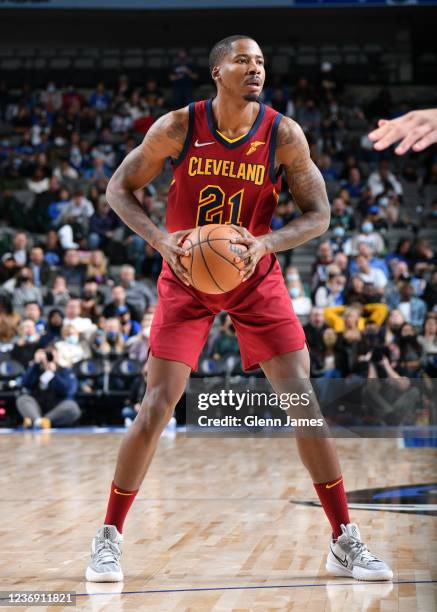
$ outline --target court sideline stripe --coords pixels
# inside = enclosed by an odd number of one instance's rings
[[[152,594],[167,593],[193,592],[216,591],[241,590],[272,589],[307,588],[333,586],[366,586],[378,584],[379,585],[391,584],[395,585],[410,584],[430,584],[437,583],[437,580],[419,580],[417,581],[357,581],[345,583],[330,583],[308,584],[284,585],[265,585],[243,586],[217,587],[184,588],[178,589],[160,589],[150,590],[128,591],[122,591],[118,593],[76,593],[76,597],[85,597],[105,595],[111,596],[118,595]]]

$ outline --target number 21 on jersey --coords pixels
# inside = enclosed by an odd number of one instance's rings
[[[217,185],[208,185],[200,191],[196,223],[196,227],[212,223],[242,225],[240,218],[241,209],[244,193],[244,189],[239,190],[228,198],[222,189]]]

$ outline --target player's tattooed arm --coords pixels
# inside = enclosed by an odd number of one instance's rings
[[[108,202],[121,219],[134,231],[157,249],[164,235],[151,220],[135,195],[135,192],[147,185],[162,171],[166,158],[170,157],[177,158],[182,151],[188,128],[188,107],[167,114],[158,119],[151,127],[141,144],[129,153],[115,172],[108,185],[106,193]]]
[[[279,230],[270,233],[264,237],[267,252],[276,252],[293,248],[326,232],[330,222],[330,207],[323,178],[310,156],[309,147],[305,135],[297,123],[285,116],[280,122],[278,129],[276,149],[276,164],[284,169],[290,192],[302,215]]]

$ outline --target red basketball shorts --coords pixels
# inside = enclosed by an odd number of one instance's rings
[[[265,256],[259,263],[254,274],[247,281],[231,291],[218,295],[211,295],[196,290],[183,284],[165,261],[158,282],[158,302],[152,324],[150,338],[150,351],[153,356],[185,363],[193,369],[197,371],[198,358],[205,344],[215,316],[222,311],[226,311],[230,315],[238,337],[243,368],[247,370],[258,368],[261,362],[268,360],[277,355],[302,349],[305,343],[305,335],[299,320],[294,312],[278,261],[275,256]]]

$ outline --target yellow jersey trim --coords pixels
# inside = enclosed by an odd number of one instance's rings
[[[218,130],[216,130],[219,135],[228,142],[232,144],[246,137],[248,133],[233,139],[231,139],[227,137]]]

